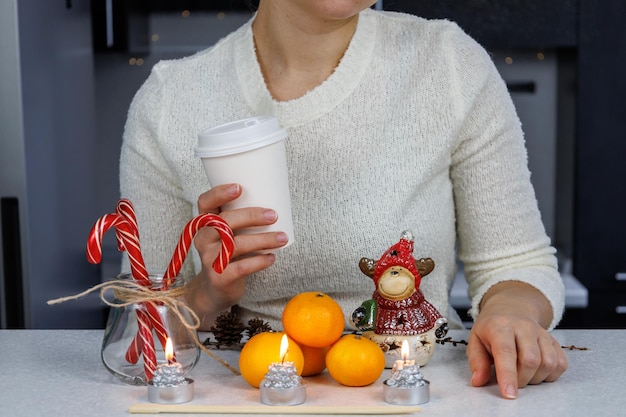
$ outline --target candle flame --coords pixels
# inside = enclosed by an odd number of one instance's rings
[[[408,359],[409,357],[409,344],[407,339],[404,339],[402,343],[401,352],[402,358],[405,363]]]
[[[167,362],[171,364],[173,360],[174,354],[173,349],[173,345],[171,340],[168,336],[167,340],[166,338],[165,355]]]
[[[289,342],[286,334],[283,334],[280,347],[280,358],[281,362],[284,362],[286,355],[287,355]]]

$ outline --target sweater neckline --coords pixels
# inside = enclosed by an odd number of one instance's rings
[[[283,127],[291,127],[303,124],[313,120],[329,112],[352,93],[359,83],[370,66],[373,54],[376,29],[375,11],[367,9],[360,13],[355,32],[344,55],[332,74],[321,84],[298,98],[286,101],[277,101],[271,95],[265,83],[256,55],[252,27],[253,17],[242,29],[242,36],[238,37],[233,50],[235,67],[239,84],[245,99],[255,115],[266,115],[270,114],[276,116]]]

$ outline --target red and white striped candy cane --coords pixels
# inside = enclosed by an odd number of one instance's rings
[[[134,233],[137,242],[139,242],[139,233],[138,224],[134,207],[129,199],[120,199],[116,206],[116,212],[124,218],[130,225]],[[150,317],[159,340],[164,350],[168,335],[167,331],[163,325],[157,309],[149,306],[147,311]],[[124,240],[125,238],[124,234],[117,232],[118,239]],[[129,352],[137,350],[132,345],[129,348]],[[136,344],[139,339],[137,336],[132,344]],[[129,356],[133,359],[133,354]]]
[[[87,248],[87,257],[89,262],[96,264],[100,262],[102,257],[102,240],[107,231],[114,227],[118,238],[119,247],[127,252],[130,261],[131,271],[133,278],[142,285],[147,286],[151,285],[150,279],[143,260],[138,238],[129,222],[123,217],[116,213],[110,213],[100,217],[93,226],[89,236]]]
[[[134,233],[139,241],[139,233],[138,224],[135,212],[134,207],[131,202],[127,199],[120,199],[116,206],[116,213],[123,217],[129,224]],[[122,242],[123,238],[118,230],[116,230],[116,235],[120,246],[120,250],[124,250],[122,246]]]
[[[209,213],[197,216],[188,222],[181,235],[163,279],[163,288],[168,288],[174,281],[179,274],[195,235],[199,229],[206,226],[210,226],[217,230],[220,236],[222,245],[220,252],[213,263],[213,269],[220,275],[228,264],[233,253],[234,249],[234,236],[232,230],[225,220],[214,214]]]
[[[131,364],[136,364],[142,352],[144,343],[138,330],[131,343],[125,355],[126,361]],[[138,316],[138,323],[140,319]],[[141,326],[141,324],[137,325]]]
[[[151,287],[151,282],[142,255],[137,233],[131,224],[119,213],[107,214],[98,219],[90,232],[87,247],[87,257],[90,262],[96,264],[100,262],[102,257],[102,240],[105,233],[112,228],[115,227],[119,247],[128,253],[133,278],[141,285]],[[141,338],[141,342],[134,339],[126,354],[126,358],[129,363],[137,363],[140,355],[139,346],[144,354],[144,362],[147,366],[156,368],[156,360],[152,360],[150,356],[155,350],[151,330],[153,326],[161,343],[165,347],[168,335],[155,305],[149,302],[144,304],[148,313],[137,315],[139,329],[149,328],[151,345],[147,347],[145,343],[147,336],[139,332],[135,339]]]
[[[147,312],[140,309],[136,310],[139,326],[138,335],[140,335],[142,343],[142,347],[141,351],[143,354],[144,370],[147,382],[148,381],[152,380],[157,366],[156,352],[154,346],[154,342],[152,333],[152,329],[150,325],[151,321],[147,314]],[[145,303],[149,305],[151,303]]]

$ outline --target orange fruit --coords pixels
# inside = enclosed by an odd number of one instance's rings
[[[324,347],[329,346],[340,338],[344,329],[344,315],[338,303],[328,295],[320,292],[304,292],[295,296],[287,302],[282,314],[282,323],[285,332],[299,344],[314,347]]]
[[[302,351],[304,358],[304,367],[302,372],[302,376],[311,376],[319,374],[326,369],[325,357],[329,347],[314,347],[303,345],[299,345]]]
[[[268,367],[275,362],[288,361],[293,362],[297,372],[300,376],[304,367],[304,356],[298,344],[293,340],[288,337],[288,349],[284,358],[280,358],[281,343],[284,332],[263,332],[255,335],[247,341],[240,352],[239,361],[239,369],[243,378],[251,385],[258,388],[265,375],[268,371]]]
[[[367,338],[353,334],[348,334],[339,339],[336,343],[331,346],[326,356],[326,366],[331,377],[341,384],[346,386],[357,387],[369,385],[377,380],[382,373],[385,367],[385,357],[383,352],[377,343]]]

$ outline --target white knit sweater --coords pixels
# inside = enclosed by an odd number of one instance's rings
[[[279,252],[274,266],[249,278],[244,296],[239,303],[245,318],[257,315],[279,329],[282,309],[288,299],[302,291],[323,291],[340,302],[347,316],[374,292],[374,283],[358,270],[360,257],[378,259],[406,228],[416,236],[414,257],[433,257],[436,269],[422,280],[421,288],[427,299],[455,324],[459,323],[447,296],[455,274],[455,249],[464,264],[473,308],[469,312],[476,316],[481,298],[490,286],[505,280],[525,281],[540,289],[552,304],[554,315],[552,327],[560,320],[564,306],[564,291],[553,250],[543,228],[530,180],[521,126],[506,87],[484,49],[449,21],[431,21],[405,14],[367,10],[361,13],[355,35],[335,72],[322,84],[300,98],[284,102],[273,101],[265,85],[255,54],[250,22],[205,51],[183,59],[160,62],[135,97],[128,114],[121,159],[121,194],[132,201],[137,211],[143,251],[149,270],[164,270],[186,222],[197,213],[196,198],[210,187],[201,163],[193,154],[199,130],[250,116],[273,114],[288,131],[287,152],[296,242]],[[200,260],[194,252],[194,262],[188,262],[185,272],[189,278]]]

